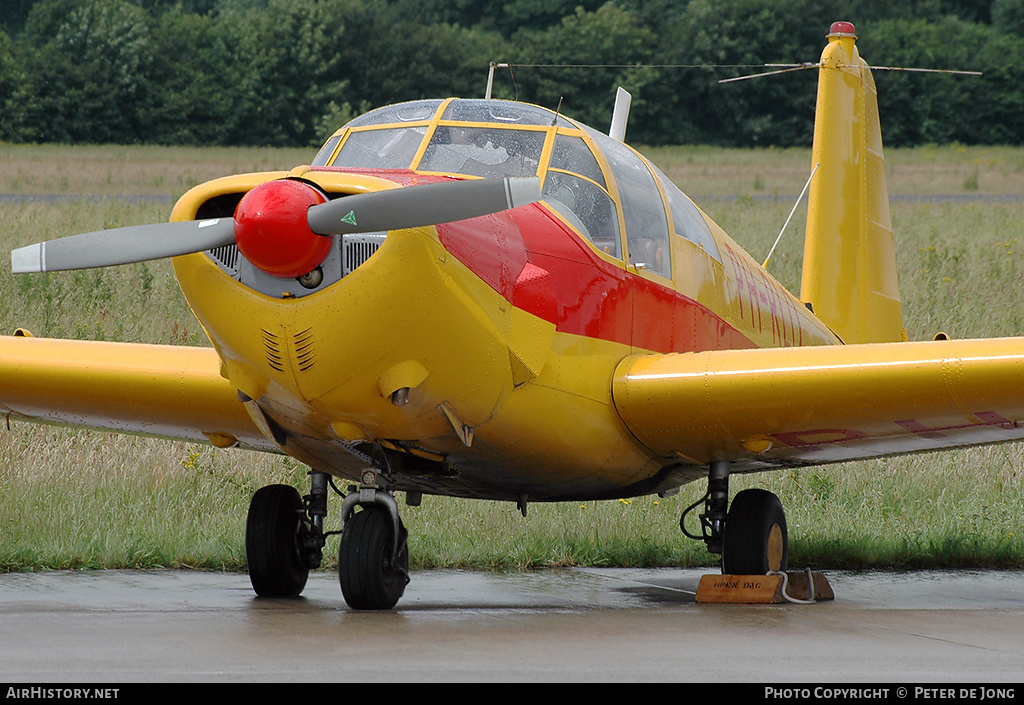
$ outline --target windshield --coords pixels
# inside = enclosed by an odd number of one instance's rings
[[[420,170],[457,173],[484,177],[523,176],[534,176],[538,174],[543,146],[547,134],[543,131],[531,131],[490,127],[467,127],[456,125],[440,125],[436,129],[418,166]]]
[[[333,162],[333,166],[342,166],[362,168],[409,168],[427,130],[427,126],[404,127],[357,131],[351,133]]]
[[[670,235],[673,231],[704,248],[713,257],[719,256],[713,239],[697,209],[662,175],[623,143],[561,116],[548,109],[512,101],[455,99],[414,101],[373,110],[349,123],[326,144],[317,158],[319,164],[329,160],[331,166],[376,169],[404,169],[487,178],[540,176],[545,204],[600,251],[618,259],[627,259],[637,268],[671,278]]]

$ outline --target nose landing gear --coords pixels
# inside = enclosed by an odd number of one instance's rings
[[[376,496],[363,505],[363,509],[346,517],[339,550],[339,579],[342,592],[347,604],[354,609],[371,610],[385,610],[395,606],[409,581],[409,560],[407,544],[407,531],[398,516],[396,502],[390,494],[370,489]],[[368,491],[360,489],[360,496]]]

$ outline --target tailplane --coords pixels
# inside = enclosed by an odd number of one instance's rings
[[[858,54],[853,24],[838,21],[833,24],[821,58],[814,133],[812,168],[817,168],[810,187],[801,298],[846,343],[887,342],[907,340],[903,324],[875,86],[871,71]]]

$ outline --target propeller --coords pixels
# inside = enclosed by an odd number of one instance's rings
[[[16,273],[54,271],[109,266],[162,258],[199,251],[234,243],[234,224],[231,218],[132,226],[87,233],[22,247],[12,251],[12,271]]]
[[[303,276],[321,263],[330,249],[330,235],[383,231],[439,224],[472,218],[518,207],[540,200],[541,191],[538,177],[461,180],[350,195],[330,201],[318,190],[305,182],[289,179],[267,182],[243,195],[232,218],[226,218],[132,226],[75,235],[12,250],[12,271],[16,273],[68,270],[118,265],[189,254],[237,243],[240,252],[256,266],[277,277]]]

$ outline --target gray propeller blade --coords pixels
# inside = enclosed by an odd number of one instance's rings
[[[359,233],[394,230],[457,221],[502,211],[538,201],[542,197],[538,177],[462,180],[350,195],[311,207],[308,212],[308,222],[311,230],[321,235]]]
[[[307,211],[310,229],[322,235],[372,232],[430,225],[475,217],[513,208],[540,200],[541,194],[538,177],[456,181],[352,195],[312,207]],[[19,273],[81,269],[125,264],[199,252],[235,243],[234,219],[226,218],[133,226],[80,234],[12,250],[12,272]]]
[[[234,220],[230,217],[218,219],[131,226],[80,234],[12,250],[12,271],[16,273],[70,270],[117,265],[189,254],[235,243]]]

